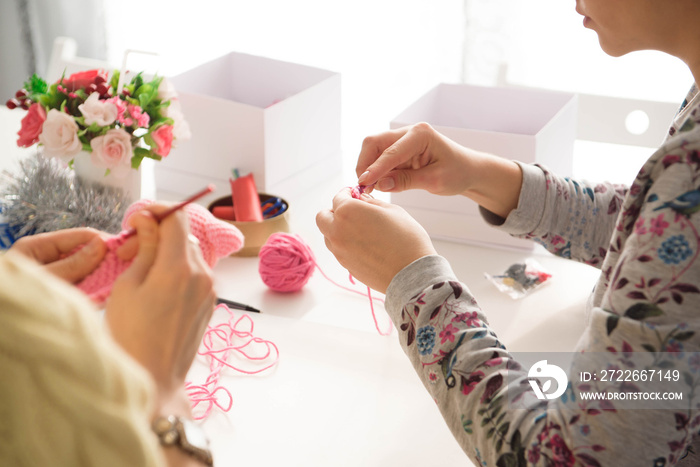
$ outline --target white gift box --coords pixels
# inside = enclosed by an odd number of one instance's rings
[[[392,120],[391,129],[426,121],[442,134],[464,146],[526,163],[541,163],[560,175],[571,175],[573,163],[573,150],[576,133],[577,98],[576,94],[526,89],[464,85],[440,84],[428,92]],[[392,202],[403,207],[420,222],[433,238],[455,241],[528,249],[532,249],[532,242],[512,237],[489,226],[481,217],[476,203],[462,196],[447,197],[434,195],[421,190],[410,190],[390,195]]]
[[[258,191],[291,197],[319,179],[340,171],[342,166],[341,141],[341,97],[340,74],[331,71],[239,53],[231,53],[170,78],[179,96],[184,116],[190,127],[192,138],[178,145],[169,156],[159,163],[156,172],[156,182],[159,190],[183,194],[192,193],[209,183],[216,183],[218,195],[231,194],[228,181],[234,167],[242,174],[253,173]]]

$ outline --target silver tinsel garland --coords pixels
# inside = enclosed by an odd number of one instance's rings
[[[39,155],[23,159],[20,163],[20,169],[16,174],[4,173],[2,185],[0,189],[0,212],[15,233],[16,238],[28,235],[76,227],[90,227],[113,234],[120,232],[122,219],[130,201],[122,190],[94,183],[81,181],[70,168],[63,166],[62,162]]]

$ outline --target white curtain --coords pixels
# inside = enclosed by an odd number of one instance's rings
[[[78,56],[103,60],[107,57],[104,6],[102,0],[89,1],[81,0],[3,0],[0,4],[0,77],[0,103],[5,103],[33,72],[43,75],[47,66],[55,37],[60,36],[70,36],[78,42]]]

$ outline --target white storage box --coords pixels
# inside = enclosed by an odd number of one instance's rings
[[[289,197],[323,176],[340,171],[342,166],[341,141],[341,91],[340,74],[331,71],[239,53],[231,53],[171,78],[180,99],[184,116],[190,126],[192,139],[181,144],[165,159],[157,164],[156,181],[159,190],[185,194],[195,192],[208,183],[216,182],[219,195],[230,194],[228,179],[233,168],[238,168],[242,175],[253,172],[258,191]]]
[[[527,163],[541,163],[560,175],[572,175],[573,150],[576,133],[577,98],[575,94],[525,89],[463,85],[440,84],[402,112],[390,123],[391,129],[422,122],[430,123],[435,129],[461,145]],[[477,204],[462,196],[445,197],[433,195],[419,189],[391,194],[392,202],[403,207],[422,224],[433,238],[464,242],[484,243],[499,246],[532,249],[532,242],[514,238],[487,225],[479,214]]]

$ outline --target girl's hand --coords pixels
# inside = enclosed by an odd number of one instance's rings
[[[436,252],[425,230],[402,208],[373,198],[363,193],[361,200],[352,198],[349,188],[341,190],[334,198],[332,209],[319,212],[316,217],[317,225],[324,236],[327,247],[344,267],[358,280],[378,291],[384,293],[394,276],[406,266],[417,259]]]
[[[365,139],[357,163],[358,184],[368,186],[375,184],[376,189],[387,192],[399,192],[411,189],[422,189],[437,195],[465,195],[490,211],[504,218],[517,206],[522,182],[522,174],[519,166],[513,161],[463,147],[438,132],[426,123],[419,123],[415,125],[385,132]]]

